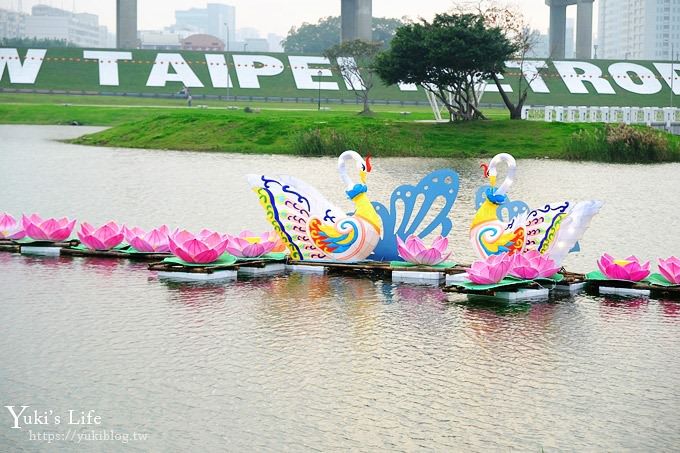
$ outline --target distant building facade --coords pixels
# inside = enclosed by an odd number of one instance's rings
[[[99,25],[97,15],[86,13],[74,13],[45,5],[37,5],[32,8],[32,14],[25,17],[24,37],[30,38],[63,40],[76,46],[83,47],[101,48],[110,46],[108,31],[105,27]]]
[[[158,31],[155,30],[151,31],[139,31],[140,43],[140,48],[143,49],[166,50],[180,50],[182,47],[181,41],[182,37],[180,34],[168,31]]]
[[[245,50],[252,52],[270,52],[269,44],[269,40],[262,38],[251,38],[245,40]]]
[[[181,42],[181,50],[212,51],[220,52],[224,51],[225,47],[224,43],[218,38],[214,36],[206,34],[195,34],[184,38]]]
[[[646,60],[673,59],[671,53],[675,52],[675,59],[680,52],[680,3],[676,0],[652,0],[640,1],[618,0],[599,0],[598,23],[598,58],[607,59],[639,59]]]
[[[527,51],[526,58],[548,58],[550,54],[549,43],[549,35],[540,33],[538,30],[533,30],[531,33],[531,40],[532,44],[531,48]]]
[[[282,47],[281,43],[286,37],[272,33],[268,33],[267,38],[269,45],[269,52],[274,52],[279,53],[284,51],[283,47]]]
[[[175,11],[176,27],[190,27],[202,33],[215,36],[224,42],[235,42],[235,7],[230,5],[215,3],[208,3],[206,8],[192,8],[188,10],[181,10]]]
[[[28,15],[20,12],[13,11],[2,9],[0,9],[0,39],[9,38],[16,38],[25,37],[25,20]]]

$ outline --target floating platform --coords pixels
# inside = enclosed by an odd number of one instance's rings
[[[77,246],[80,242],[77,240],[58,242],[38,241],[30,242],[0,239],[0,252],[19,253],[31,255],[50,256],[59,256],[64,248]]]
[[[465,288],[451,285],[444,288],[444,292],[453,293],[464,294],[473,300],[492,300],[502,302],[531,301],[538,300],[547,300],[550,296],[551,290],[542,286],[534,281],[514,288],[501,288],[497,289],[473,291]]]
[[[252,276],[269,275],[285,272],[287,269],[285,262],[266,262],[263,264],[255,261],[254,265],[248,265],[251,263],[238,263],[238,275]]]
[[[388,262],[372,262],[368,261],[352,263],[324,261],[293,260],[289,258],[287,262],[287,268],[292,271],[299,272],[324,273],[337,274],[371,274],[384,277],[389,276],[392,270]]]
[[[680,300],[680,286],[662,286],[649,284],[644,282],[636,283],[621,281],[600,281],[588,280],[588,289],[593,292],[603,295],[617,295],[627,297],[652,297],[657,299],[662,298]]]
[[[270,275],[286,271],[286,265],[285,261],[260,260],[251,260],[225,265],[185,266],[180,264],[164,262],[153,263],[149,265],[149,270],[158,272],[159,277],[181,281],[199,281],[232,280],[236,279],[238,275],[247,276]]]
[[[584,274],[579,273],[575,273],[569,272],[563,269],[560,273],[565,277],[561,282],[557,283],[553,289],[557,293],[569,294],[572,295],[586,290],[588,283]]]
[[[147,261],[156,262],[165,258],[172,256],[170,253],[128,253],[118,250],[101,251],[69,247],[62,249],[61,254],[63,255],[83,257],[97,257],[117,259],[125,259],[137,261]]]

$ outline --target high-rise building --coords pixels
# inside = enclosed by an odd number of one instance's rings
[[[74,13],[44,5],[37,5],[32,8],[32,15],[25,17],[25,29],[24,36],[29,38],[62,40],[80,47],[92,47],[96,48],[107,47],[109,43],[107,37],[108,33],[99,24],[97,15],[86,13]]]
[[[269,52],[283,52],[283,48],[281,43],[286,37],[273,33],[268,33],[267,38],[269,45]]]
[[[672,59],[671,52],[680,53],[680,0],[599,0],[598,58],[607,59]]]
[[[20,38],[25,36],[25,22],[26,14],[19,12],[2,9],[0,9],[0,39],[7,38]]]
[[[226,43],[230,43],[235,41],[235,7],[230,5],[214,3],[208,3],[206,8],[192,8],[188,10],[175,11],[176,27],[191,27],[200,32],[218,37]]]
[[[548,34],[542,34],[537,30],[532,30],[530,39],[532,44],[530,48],[529,48],[525,57],[530,58],[548,58],[550,54],[549,47],[549,38]]]

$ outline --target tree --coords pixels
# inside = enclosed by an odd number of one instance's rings
[[[23,38],[13,37],[15,38],[4,38],[0,39],[0,47],[17,47],[40,48],[51,48],[76,47],[74,44],[70,43],[65,40],[53,39]]]
[[[285,52],[292,53],[304,53],[321,54],[327,49],[339,43],[340,35],[340,30],[341,26],[340,17],[332,17],[328,16],[319,20],[317,24],[304,23],[298,28],[292,27],[287,36],[281,43]]]
[[[515,51],[511,57],[511,65],[519,70],[515,85],[517,88],[516,97],[512,98],[512,94],[506,91],[501,80],[495,72],[491,77],[497,87],[500,95],[510,114],[511,119],[521,119],[521,113],[529,92],[530,84],[541,75],[541,70],[547,68],[547,65],[537,65],[534,61],[529,61],[528,57],[536,47],[539,39],[539,33],[531,29],[526,19],[516,6],[500,4],[493,0],[482,0],[475,3],[467,3],[460,5],[457,9],[459,13],[472,12],[482,16],[487,26],[501,28],[506,38],[515,46]]]
[[[515,52],[515,48],[504,35],[500,28],[487,26],[483,17],[473,14],[438,14],[432,23],[422,20],[418,23],[409,24],[399,28],[389,50],[382,53],[376,58],[375,70],[381,79],[391,85],[399,83],[413,83],[418,84],[431,93],[446,107],[452,120],[468,120],[485,118],[479,108],[479,86],[480,80],[491,78],[494,73],[503,73],[505,60]]]
[[[287,36],[282,43],[285,52],[294,53],[302,53],[321,54],[326,50],[340,43],[341,35],[341,18],[337,16],[331,16],[320,19],[317,24],[304,23],[298,28],[292,26]],[[403,20],[391,18],[373,18],[373,40],[382,44],[383,48],[387,48],[397,29],[404,24]]]
[[[363,109],[360,114],[367,115],[372,113],[369,106],[369,94],[374,85],[374,71],[373,67],[375,58],[381,49],[382,44],[378,42],[368,42],[361,40],[353,40],[336,45],[326,50],[324,56],[329,59],[331,65],[335,71],[341,74],[346,84],[363,103]]]

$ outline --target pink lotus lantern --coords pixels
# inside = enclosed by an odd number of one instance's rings
[[[228,241],[227,237],[206,229],[204,229],[197,236],[185,230],[176,230],[169,236],[169,244],[171,252],[185,262],[195,264],[208,264],[217,261],[226,249]]]
[[[83,245],[92,250],[110,250],[122,243],[124,236],[120,226],[118,226],[115,222],[111,221],[98,228],[94,228],[91,224],[85,222],[81,224],[81,230],[77,233],[78,237]]]
[[[24,238],[26,234],[21,225],[17,221],[14,217],[9,214],[5,213],[0,213],[0,239],[17,240]]]
[[[598,266],[600,270],[607,278],[617,280],[626,280],[636,282],[643,280],[650,274],[650,263],[648,262],[641,265],[637,257],[631,256],[623,260],[616,260],[611,256],[605,253],[598,261]]]
[[[122,230],[125,237],[126,242],[132,246],[136,251],[144,253],[170,253],[169,238],[170,231],[167,225],[164,225],[159,228],[153,229],[148,232],[136,227],[130,229],[124,226]]]
[[[75,226],[76,220],[69,221],[67,218],[56,219],[52,218],[44,220],[35,213],[30,216],[22,215],[22,225],[28,237],[37,241],[45,241],[56,242],[63,241],[69,238]]]
[[[262,256],[273,251],[282,245],[279,237],[274,233],[268,232],[258,236],[247,230],[242,232],[239,236],[228,236],[228,242],[226,250],[231,254],[237,257],[246,258],[253,258]]]
[[[554,276],[559,270],[554,261],[535,250],[530,251],[513,255],[511,268],[509,274],[520,279],[531,280],[538,278],[548,278]]]
[[[271,232],[265,233],[261,236],[265,237],[266,235],[268,241],[272,241],[276,244],[274,248],[271,252],[276,253],[285,253],[287,249],[286,245],[281,239],[278,233],[273,231],[269,231]]]
[[[434,240],[431,247],[427,247],[421,239],[415,235],[410,235],[404,243],[397,235],[397,248],[399,256],[410,263],[421,265],[433,266],[441,263],[448,259],[452,253],[447,251],[449,243],[447,238],[440,236]]]
[[[467,272],[469,280],[473,283],[480,285],[489,285],[498,283],[505,278],[508,274],[512,264],[513,258],[506,253],[498,255],[491,255],[484,260],[474,262],[471,267]]]
[[[671,283],[675,285],[680,285],[680,259],[674,256],[664,260],[659,258],[659,270],[663,277]]]

